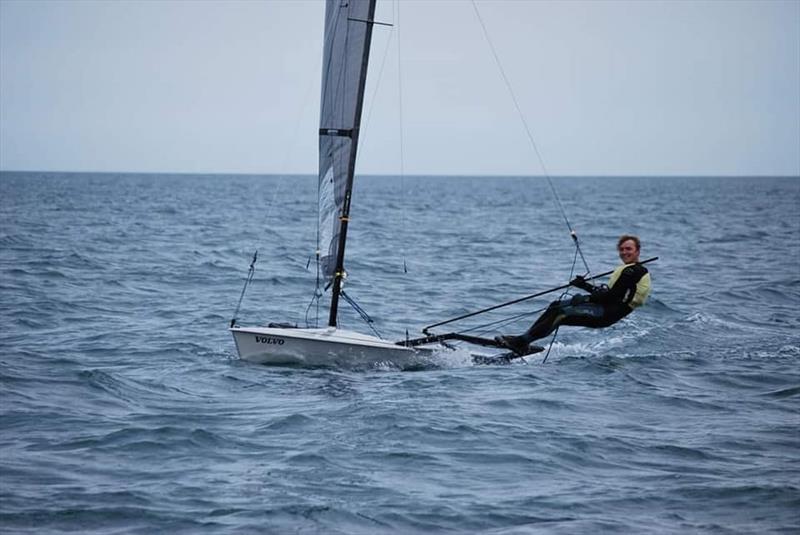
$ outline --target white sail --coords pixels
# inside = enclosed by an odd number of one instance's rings
[[[321,271],[328,285],[333,284],[330,325],[335,325],[340,278],[336,275],[343,271],[344,250],[363,98],[375,6],[375,0],[328,0],[326,6],[319,140],[319,257]]]

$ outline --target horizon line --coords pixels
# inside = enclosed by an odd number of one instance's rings
[[[709,173],[697,174],[554,174],[550,175],[538,174],[480,174],[408,173],[404,174],[390,173],[357,173],[355,176],[379,178],[383,177],[436,178],[526,178],[536,179],[557,178],[665,178],[669,179],[686,178],[791,178],[800,179],[800,174],[713,174]],[[257,176],[272,177],[315,177],[319,175],[312,173],[246,172],[192,172],[170,171],[118,171],[52,170],[0,169],[0,173],[38,174],[73,174],[102,175],[155,175],[178,176],[210,176],[229,177],[244,176],[253,177]]]

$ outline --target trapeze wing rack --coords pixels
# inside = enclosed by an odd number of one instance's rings
[[[396,342],[396,345],[408,347],[412,347],[451,340],[463,341],[471,344],[489,347],[503,348],[503,346],[493,339],[461,334],[461,333],[452,332],[443,334],[431,334],[424,337]]]
[[[563,290],[570,287],[570,284],[566,284],[543,291],[506,302],[453,318],[446,320],[427,326],[422,329],[423,333],[430,336],[437,336],[429,334],[429,329],[471,317],[534,298],[542,296],[556,291]],[[614,270],[612,270],[587,278],[586,280],[592,280],[612,274]],[[644,264],[658,260],[658,257],[653,257],[638,263]]]
[[[407,347],[414,347],[428,344],[444,342],[450,340],[462,341],[470,344],[493,348],[508,349],[506,346],[493,339],[467,335],[455,332],[442,334],[430,335],[425,337],[397,342],[395,344]],[[542,346],[530,345],[524,355],[517,355],[517,357],[537,353],[545,350]]]

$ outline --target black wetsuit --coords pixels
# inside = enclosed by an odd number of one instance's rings
[[[611,288],[604,286],[595,286],[581,279],[571,282],[576,286],[589,292],[589,295],[577,295],[568,300],[552,302],[545,311],[521,337],[507,337],[527,345],[533,341],[547,336],[561,325],[578,326],[593,328],[601,328],[610,326],[629,314],[633,309],[630,304],[636,293],[638,283],[648,272],[646,268],[640,264],[632,264],[623,269]]]

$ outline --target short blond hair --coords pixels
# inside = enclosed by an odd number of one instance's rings
[[[641,245],[639,237],[635,235],[624,234],[618,239],[617,248],[619,248],[626,241],[630,240],[634,242],[636,246],[637,251],[641,249]]]

